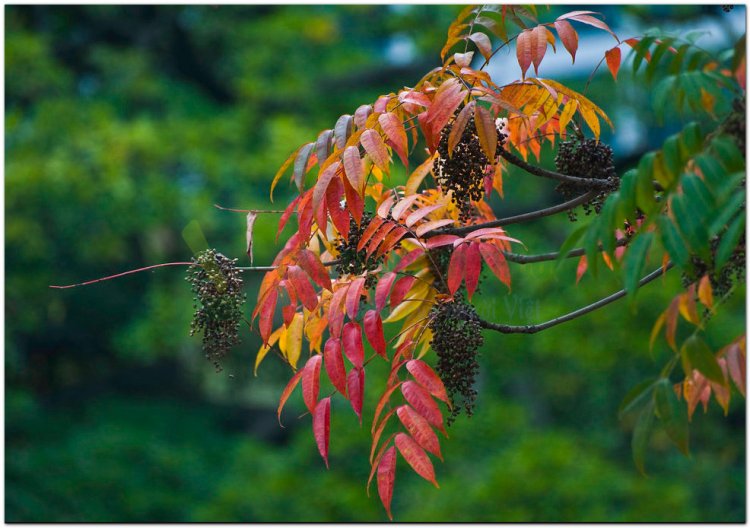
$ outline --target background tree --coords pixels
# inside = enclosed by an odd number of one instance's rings
[[[498,379],[499,383],[491,383],[492,388],[496,387],[501,391],[502,391],[506,390],[503,388],[506,383],[508,383]],[[565,405],[565,402],[560,402],[560,409],[565,413],[565,409],[569,409],[573,406],[570,405],[570,400],[569,400],[567,405]],[[537,372],[541,369],[537,368],[534,368],[536,369],[529,369],[528,372],[531,373],[535,373],[532,375],[536,378],[540,374]],[[541,193],[536,192],[536,193],[530,191],[535,191],[539,188],[535,189],[529,189],[529,196],[534,197],[539,196]],[[521,239],[525,241],[528,245],[530,244],[530,240],[529,236],[534,236],[532,235],[526,236],[522,236],[518,235]],[[429,495],[426,495],[423,489],[420,488],[420,489],[419,493],[423,495],[422,496],[424,500],[429,500]],[[546,311],[548,310],[553,313],[555,312],[554,308],[557,308],[554,306],[545,306],[544,309]],[[505,345],[508,345],[509,349],[514,349],[512,348],[513,342],[511,341],[507,341],[503,343],[505,349]],[[540,396],[538,390],[540,389],[535,389],[536,393],[531,395],[530,398],[539,398]],[[452,434],[454,435],[458,434],[461,420],[457,424],[456,428],[454,428],[455,433]],[[256,235],[256,248],[258,247],[262,247],[258,239],[260,234]],[[531,386],[533,386],[537,387],[540,385],[544,385],[546,384],[532,382]],[[487,424],[492,423],[495,428],[498,421],[494,419],[494,422],[490,421],[486,422]],[[524,358],[524,362],[528,361],[527,355],[523,355],[525,356],[519,356],[519,360],[522,357]],[[581,407],[580,408],[581,403],[579,402],[575,402],[578,403],[578,407],[576,408],[576,412],[580,411]],[[510,185],[506,185],[506,189],[505,189],[507,193],[510,193]],[[600,471],[594,471],[593,475],[594,473],[598,476],[603,473]],[[517,288],[519,284],[516,280],[513,285],[515,289],[516,288]],[[601,362],[594,362],[595,365],[596,363],[596,368],[601,368],[600,364],[599,363]],[[375,402],[370,402],[369,408],[372,409],[374,405]],[[509,184],[511,179],[513,178],[506,178],[506,184]],[[509,371],[511,369],[504,369],[495,372]],[[523,373],[524,369],[525,368],[520,369],[516,371],[519,372]],[[488,360],[489,365],[490,363],[490,369],[492,365],[492,360]],[[560,413],[555,413],[555,416],[559,418],[560,417]],[[310,514],[310,510],[309,509],[304,512],[309,515]],[[396,174],[391,174],[394,179],[398,176]],[[257,513],[253,514],[254,513],[249,513],[245,515],[258,515]],[[654,60],[656,57],[656,51],[653,52]],[[337,453],[334,451],[332,451],[331,456],[333,456]],[[523,181],[525,186],[528,180],[524,179]],[[314,136],[315,130],[314,129],[310,135]],[[586,294],[584,295],[588,297],[589,292],[588,291],[584,293]],[[375,368],[375,362],[373,362],[371,367]],[[256,205],[254,204],[249,204],[250,207],[254,207]],[[485,284],[482,286],[483,288],[488,287],[485,282]],[[580,346],[576,346],[576,351],[580,349]],[[266,369],[268,368],[265,363],[263,367],[263,368]],[[398,499],[396,500],[400,500],[408,502],[406,499]],[[559,351],[556,356],[552,356],[558,358],[559,358]],[[373,379],[373,378],[368,375],[368,380]],[[512,391],[508,394],[514,394],[515,392],[516,391]],[[479,415],[473,419],[476,420],[479,418]],[[480,313],[482,312],[482,308],[480,305],[479,309],[480,307]],[[594,508],[594,513],[592,513],[595,517],[596,513]],[[553,274],[549,274],[548,277],[554,276]],[[478,299],[482,296],[478,296],[474,299]],[[558,334],[558,343],[559,341],[559,336],[563,334]],[[546,400],[545,399],[542,395],[542,401]],[[688,509],[686,510],[682,510],[688,512],[691,511]],[[262,220],[259,220],[258,223],[261,224]],[[552,16],[551,19],[555,19],[555,16]],[[541,284],[544,284],[545,280],[544,282],[542,279]],[[370,372],[374,372],[373,370],[369,370],[368,373]],[[486,512],[491,515],[492,515],[492,512]],[[518,205],[526,205],[522,203],[521,203]],[[562,230],[557,230],[558,232],[562,232]],[[356,105],[352,105],[352,107],[356,107]],[[503,406],[507,409],[507,405]],[[545,423],[543,419],[543,421],[539,423]],[[524,429],[523,425],[520,429]],[[514,515],[509,515],[510,518]],[[492,381],[491,377],[490,379],[490,383]],[[256,254],[256,258],[260,258],[257,256]],[[586,278],[582,279],[586,281]],[[493,370],[489,370],[490,373]],[[561,384],[557,384],[558,387]],[[490,414],[487,416],[491,416],[491,412]],[[447,452],[445,456],[448,456]],[[579,509],[578,511],[584,511]],[[232,196],[237,196],[235,195],[229,195]],[[537,198],[531,198],[534,199],[539,199]],[[624,391],[619,394],[621,395]],[[443,482],[444,486],[445,488],[445,482],[444,484]],[[228,203],[226,202],[221,202],[224,203]],[[559,444],[554,444],[557,445],[561,445]],[[374,100],[374,96],[373,94],[373,98]],[[605,210],[606,212],[606,208],[605,206]],[[486,314],[482,314],[485,315],[486,318]],[[549,386],[553,386],[555,385],[551,385]],[[337,448],[333,448],[334,450]],[[400,484],[400,486],[402,485],[404,484]],[[584,510],[587,508],[583,508]],[[596,243],[596,241],[593,242]],[[536,342],[539,343],[539,341]],[[523,393],[523,391],[520,392]],[[559,422],[562,423],[562,421]],[[338,487],[341,488],[341,486]],[[640,510],[643,511],[643,509]],[[662,54],[664,53],[663,51]],[[179,253],[181,252],[176,252]],[[495,305],[496,307],[496,302]],[[481,404],[481,399],[480,402]],[[487,479],[490,480],[492,479]]]

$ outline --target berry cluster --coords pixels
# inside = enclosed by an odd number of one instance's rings
[[[438,354],[437,371],[445,386],[453,407],[451,415],[448,419],[448,425],[452,424],[463,408],[468,416],[472,415],[477,392],[473,387],[476,374],[478,373],[477,352],[484,342],[479,323],[479,319],[473,306],[465,302],[459,295],[454,300],[441,303],[433,308],[432,319],[429,326],[433,334],[431,346]]]
[[[451,195],[452,201],[461,209],[461,220],[465,221],[469,219],[471,212],[471,200],[477,201],[482,198],[484,186],[484,176],[489,167],[494,164],[495,160],[489,160],[481,147],[473,115],[468,121],[461,136],[451,155],[448,150],[448,141],[454,122],[450,123],[443,128],[437,150],[438,154],[433,166],[433,172],[436,176],[437,182],[445,193],[452,191]],[[497,148],[501,149],[507,136],[503,128],[498,127],[497,140]]]
[[[229,259],[212,248],[197,255],[188,270],[186,280],[192,284],[192,290],[194,294],[194,315],[191,324],[190,336],[198,332],[203,332],[203,348],[207,359],[213,362],[217,372],[221,370],[220,362],[233,346],[239,343],[238,331],[243,315],[242,309],[247,297],[241,290],[243,282],[236,266],[237,259]]]
[[[368,271],[372,271],[376,269],[384,259],[385,255],[376,258],[373,252],[368,258],[366,248],[357,251],[357,247],[364,232],[372,219],[372,214],[365,211],[358,226],[352,217],[350,223],[349,235],[347,241],[342,238],[337,240],[337,250],[339,255],[336,270],[340,275],[348,274],[355,275],[360,275]],[[365,284],[365,288],[370,288],[376,279],[374,275],[368,275]]]
[[[619,182],[613,161],[613,151],[609,146],[597,140],[591,139],[571,139],[561,143],[555,158],[556,169],[563,174],[585,178],[606,181],[609,185],[605,188],[600,188],[600,192],[590,201],[583,204],[586,215],[590,215],[592,208],[598,214],[607,195],[618,188]],[[556,189],[568,200],[575,198],[591,190],[586,184],[576,184],[565,182],[559,185]],[[576,215],[572,210],[567,213],[571,221],[576,221]]]
[[[685,288],[708,273],[714,295],[720,297],[728,293],[736,282],[743,283],[745,278],[746,264],[746,257],[745,236],[743,233],[727,263],[720,269],[716,269],[714,261],[716,251],[721,240],[720,236],[714,238],[711,244],[712,262],[706,262],[694,254],[691,258],[690,269],[684,272],[682,276],[682,283]]]
[[[738,148],[741,152],[745,152],[746,140],[746,116],[745,112],[746,106],[744,98],[736,98],[732,104],[732,110],[721,125],[721,131],[732,136],[735,140]]]

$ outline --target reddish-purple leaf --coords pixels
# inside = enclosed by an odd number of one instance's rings
[[[300,251],[298,258],[298,264],[310,277],[313,281],[321,287],[330,290],[332,289],[331,281],[327,271],[315,253],[306,249]]]
[[[408,405],[403,405],[398,407],[397,414],[401,422],[412,437],[422,448],[436,456],[442,460],[442,457],[438,438],[426,420]]]
[[[404,223],[407,227],[411,227],[417,222],[431,213],[446,206],[443,204],[437,204],[435,205],[420,208],[414,211],[407,216]]]
[[[423,236],[427,233],[434,230],[454,223],[455,221],[452,219],[441,219],[427,222],[421,225],[415,230],[415,234],[419,237]],[[428,247],[438,247],[437,245],[429,246],[430,242],[436,243],[440,240],[440,236],[436,236],[431,241],[427,243]],[[453,239],[450,239],[446,244],[452,243]],[[454,235],[440,235],[443,236],[456,236]]]
[[[315,147],[317,160],[319,165],[323,166],[329,155],[331,150],[333,134],[332,130],[328,129],[321,132],[317,139]]]
[[[314,147],[314,143],[309,143],[301,147],[294,162],[293,177],[296,185],[300,192],[304,190],[304,181],[308,166],[309,161]]]
[[[558,20],[554,22],[555,28],[564,46],[571,56],[574,65],[578,44],[578,35],[577,33],[570,23],[565,20]]]
[[[733,381],[737,388],[744,397],[746,392],[746,356],[741,346],[736,343],[732,343],[729,347],[726,353],[726,361],[729,373]]]
[[[480,243],[479,246],[480,252],[485,262],[492,271],[498,278],[502,282],[509,288],[511,287],[510,271],[504,255],[494,244],[488,243]]]
[[[413,276],[410,275],[399,278],[394,287],[390,297],[390,305],[392,308],[400,304],[417,279]]]
[[[479,243],[475,242],[467,245],[465,261],[465,278],[468,298],[470,301],[475,290],[476,290],[481,272],[481,264],[482,260],[479,248]]]
[[[341,342],[340,338],[329,337],[324,347],[324,365],[329,378],[334,387],[343,395],[346,397],[346,373],[341,348]]]
[[[431,424],[444,433],[445,431],[441,412],[437,404],[432,398],[427,390],[414,381],[405,381],[401,386],[401,391],[408,403],[422,416]]]
[[[378,493],[388,515],[389,519],[393,519],[391,511],[391,505],[393,494],[395,480],[396,462],[396,448],[392,445],[382,456],[378,464],[377,475]]]
[[[303,399],[308,410],[312,412],[315,407],[319,393],[320,377],[320,372],[322,357],[318,353],[309,358],[303,369],[302,384]]]
[[[388,142],[396,152],[400,158],[404,166],[408,166],[407,146],[407,137],[402,122],[395,113],[388,112],[378,116],[378,121],[386,135]]]
[[[342,306],[348,289],[348,285],[336,290],[334,292],[330,302],[328,313],[329,325],[329,329],[331,336],[337,337],[341,335],[344,317],[344,311]]]
[[[362,368],[364,359],[364,352],[360,325],[355,322],[349,322],[344,325],[343,331],[342,342],[345,355],[356,368]]]
[[[431,237],[427,240],[425,244],[428,249],[432,249],[443,246],[448,245],[452,245],[455,241],[461,238],[455,235],[445,234]]]
[[[346,308],[349,319],[353,320],[356,318],[359,308],[361,298],[365,282],[365,277],[359,277],[352,281],[347,294],[346,301]]]
[[[533,41],[534,41],[531,30],[523,30],[518,36],[516,42],[516,49],[517,59],[522,71],[522,77],[525,77],[525,74],[532,62],[533,52]]]
[[[406,362],[406,367],[409,372],[419,384],[427,390],[433,396],[443,401],[450,406],[450,401],[443,383],[439,376],[435,373],[429,365],[423,361],[416,359]]]
[[[372,114],[373,110],[372,105],[367,104],[359,106],[355,112],[353,120],[356,127],[360,129],[364,127],[366,123],[368,117]]]
[[[339,149],[343,149],[345,147],[346,143],[352,132],[353,128],[353,119],[351,115],[346,114],[339,117],[334,127],[334,135],[336,147]]]
[[[282,410],[285,404],[301,379],[303,374],[304,370],[300,370],[292,377],[284,389],[280,398],[279,405],[277,411],[277,418],[281,426],[281,422],[280,418]]]
[[[259,330],[264,344],[267,343],[272,331],[273,318],[278,298],[278,290],[274,288],[267,295],[264,300],[260,310],[259,323]]]
[[[370,157],[375,165],[384,172],[388,173],[389,171],[390,156],[388,152],[387,148],[380,135],[376,130],[368,129],[361,134],[360,141],[366,152]]]
[[[318,180],[313,190],[312,201],[312,212],[317,211],[323,201],[328,186],[333,178],[337,176],[341,163],[336,161],[329,166],[319,175]]]
[[[449,264],[447,275],[447,286],[452,296],[458,289],[464,277],[465,272],[467,244],[461,244],[453,250]]]
[[[353,409],[359,419],[361,426],[362,420],[362,411],[365,376],[364,368],[352,368],[347,377],[347,383],[349,398]]]
[[[388,295],[393,284],[397,277],[396,273],[392,272],[386,272],[381,278],[376,286],[375,295],[375,301],[376,309],[379,313],[384,309]]]
[[[395,438],[395,444],[401,454],[416,473],[426,480],[432,483],[439,488],[435,479],[435,475],[433,466],[427,455],[424,451],[411,437],[404,433],[398,433]]]
[[[326,397],[317,404],[314,410],[312,420],[313,433],[320,453],[328,469],[328,455],[330,428],[330,397]]]
[[[359,148],[356,146],[349,146],[344,151],[342,158],[346,176],[353,189],[362,194],[364,190],[364,173],[361,159],[359,155]]]
[[[384,336],[382,320],[378,312],[374,310],[370,310],[366,312],[364,319],[364,330],[368,341],[375,351],[377,353],[384,358],[387,359],[386,350],[386,345]]]
[[[309,281],[308,275],[303,272],[301,267],[294,265],[288,267],[288,277],[301,301],[304,307],[310,310],[314,310],[317,306],[318,302],[318,298],[316,293]]]
[[[616,81],[621,62],[621,49],[617,46],[605,52],[606,61],[609,69],[615,80]]]

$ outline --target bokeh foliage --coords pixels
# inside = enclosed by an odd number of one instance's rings
[[[179,233],[188,222],[197,219],[211,245],[231,257],[244,255],[244,217],[215,210],[212,205],[267,208],[267,189],[276,168],[294,148],[363,102],[416,80],[438,62],[437,52],[456,8],[419,6],[215,7],[18,6],[6,8],[6,521],[379,521],[385,518],[376,497],[365,496],[367,430],[356,430],[351,412],[333,407],[333,424],[350,421],[331,444],[331,471],[326,472],[310,439],[300,400],[291,400],[283,431],[275,422],[275,403],[288,374],[279,361],[266,360],[261,378],[252,378],[252,363],[260,341],[248,332],[220,376],[201,354],[199,340],[188,339],[191,296],[180,269],[168,269],[78,289],[55,292],[46,285],[71,283],[157,262],[189,260],[191,254]],[[734,398],[727,418],[713,402],[708,414],[697,413],[691,427],[691,460],[680,456],[663,433],[653,437],[648,478],[640,477],[629,458],[631,423],[617,421],[617,405],[629,388],[657,370],[669,353],[663,343],[650,354],[647,347],[650,326],[669,301],[680,277],[667,277],[670,289],[653,284],[635,307],[622,303],[536,336],[485,335],[476,416],[458,420],[444,446],[445,464],[438,466],[442,490],[432,490],[403,470],[396,485],[405,492],[394,507],[403,521],[743,521],[745,513],[744,401]],[[574,287],[575,262],[567,262],[558,270],[553,263],[515,270],[513,294],[486,278],[476,299],[480,315],[517,324],[545,320],[621,287],[618,278],[604,270],[596,282],[587,277]],[[556,200],[548,185],[509,176],[506,182],[506,201],[495,205],[510,214]],[[530,247],[558,247],[570,227],[565,218],[551,218],[513,231]],[[590,96],[609,112],[621,101],[643,106],[626,78],[616,86],[602,74],[592,85]],[[718,345],[744,321],[744,290],[736,294],[712,328]],[[255,260],[266,264],[275,253],[275,221],[262,217],[256,225]],[[638,16],[687,18],[706,13],[681,7],[667,13],[637,9]],[[248,293],[253,297],[259,277],[248,277]],[[390,57],[405,57],[404,41],[414,43],[405,62]],[[285,203],[285,188],[278,189],[276,202]],[[633,160],[619,160],[620,173]]]

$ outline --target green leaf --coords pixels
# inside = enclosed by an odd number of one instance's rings
[[[602,246],[605,251],[611,256],[613,256],[616,241],[615,234],[615,230],[622,225],[624,219],[620,213],[619,208],[620,199],[619,192],[615,192],[608,197],[603,206],[600,215],[600,230]]]
[[[629,220],[631,224],[635,223],[636,203],[636,186],[638,173],[636,169],[631,169],[624,174],[621,179],[619,192],[621,212],[623,216]]]
[[[637,168],[638,173],[636,187],[636,204],[646,214],[652,212],[656,205],[653,184],[653,164],[655,156],[655,152],[649,152],[642,157]]]
[[[634,429],[631,443],[633,459],[636,466],[640,473],[645,476],[645,453],[653,426],[655,417],[654,412],[654,403],[651,399],[648,404],[643,410],[639,416]]]
[[[722,371],[714,355],[708,346],[701,338],[696,335],[691,335],[683,344],[681,348],[681,355],[683,370],[686,376],[690,376],[693,369],[696,369],[708,379],[723,385],[725,381]]]
[[[709,261],[711,258],[709,247],[709,240],[707,227],[694,213],[687,205],[684,195],[677,195],[672,200],[672,211],[675,218],[675,222],[689,246],[705,260]]]
[[[681,183],[688,208],[702,220],[706,218],[706,215],[712,210],[714,203],[714,199],[711,193],[701,178],[694,174],[686,174],[681,178]]]
[[[746,197],[744,192],[739,192],[720,208],[720,212],[714,217],[708,232],[712,235],[719,233],[724,227],[745,205]]]
[[[695,154],[702,149],[703,143],[703,136],[700,129],[700,125],[696,122],[692,122],[685,126],[680,136],[683,144],[687,150],[688,156]]]
[[[669,254],[671,260],[682,269],[687,265],[689,257],[689,252],[677,229],[668,217],[664,216],[659,216],[656,221],[661,237],[662,244]]]
[[[667,185],[661,184],[666,188],[671,187],[671,183],[679,176],[685,163],[685,156],[683,156],[683,150],[681,147],[678,135],[672,135],[664,143],[662,148],[665,164],[671,177],[670,181]]]
[[[585,224],[587,225],[582,225],[573,230],[560,247],[559,253],[557,259],[557,268],[565,261],[567,255],[577,244],[588,228],[592,224]]]
[[[705,179],[705,181],[709,188],[714,189],[719,188],[725,179],[725,171],[714,156],[705,153],[699,155],[695,158],[695,162],[698,166]]]
[[[737,245],[741,236],[745,231],[745,215],[743,214],[735,219],[729,227],[727,231],[723,234],[716,252],[715,261],[715,266],[718,271],[724,266],[729,259]]]
[[[688,443],[688,421],[685,407],[679,404],[675,393],[668,379],[663,378],[656,385],[654,392],[655,410],[658,417],[664,426],[668,436],[685,456],[689,454]]]
[[[625,288],[629,295],[633,295],[638,290],[638,283],[642,275],[646,257],[653,239],[653,232],[648,232],[640,235],[634,238],[629,245],[624,257]]]
[[[587,260],[588,270],[594,278],[596,277],[598,272],[598,260],[600,259],[599,242],[600,223],[597,219],[592,222],[584,238],[584,247]]]
[[[647,400],[650,395],[653,388],[656,383],[657,379],[653,378],[642,381],[632,388],[623,399],[618,408],[618,417],[621,419],[626,414]]]
[[[634,51],[635,55],[633,61],[633,73],[635,74],[646,57],[646,55],[649,51],[650,46],[654,41],[656,37],[648,36],[641,39],[634,47]]]
[[[722,161],[722,165],[726,168],[726,170],[731,172],[743,170],[745,166],[745,162],[743,154],[737,147],[735,141],[729,135],[723,135],[713,139],[711,145],[713,150],[717,153],[717,157]]]

